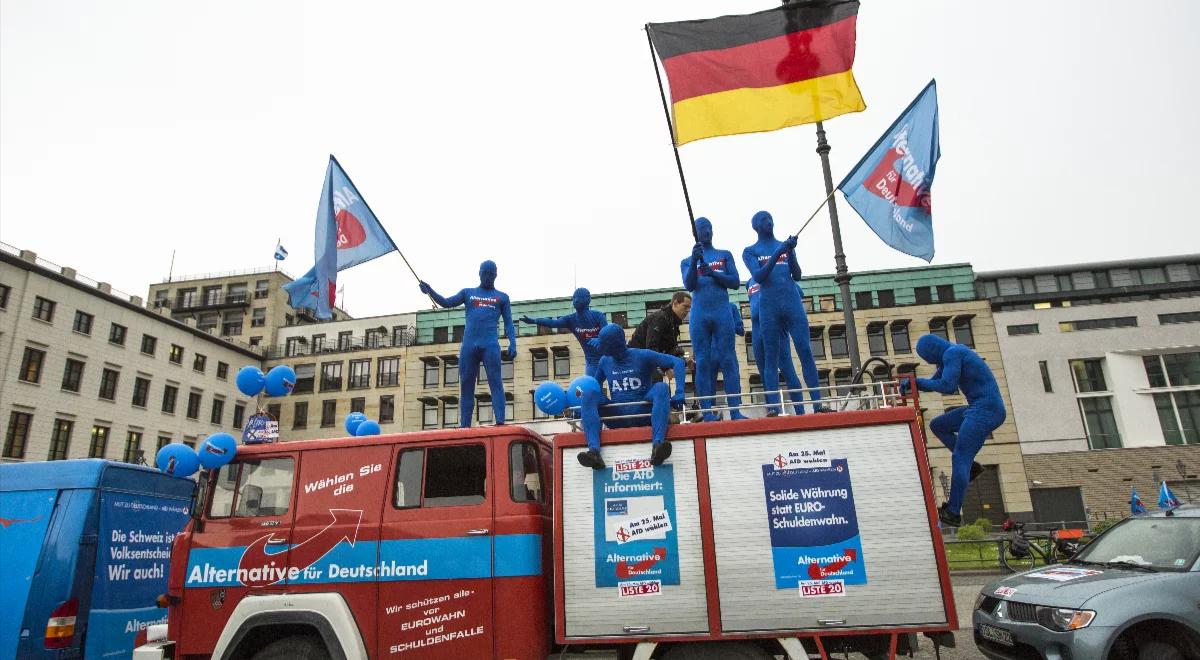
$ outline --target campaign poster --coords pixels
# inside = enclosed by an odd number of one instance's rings
[[[822,448],[779,452],[762,468],[776,589],[799,589],[803,597],[834,596],[843,594],[841,587],[868,583],[848,463],[846,458],[833,458]],[[812,583],[825,581],[838,583],[835,588]]]
[[[625,469],[619,465],[593,471],[593,496],[596,587],[615,587],[634,581],[642,583],[657,582],[659,586],[680,584],[673,470],[671,465],[652,466],[646,461]],[[639,594],[653,593],[647,588],[638,590]],[[619,591],[619,595],[624,597],[632,594]]]
[[[106,491],[101,493],[99,538],[85,652],[86,658],[129,658],[138,632],[149,625],[166,622],[167,611],[154,605],[156,597],[165,592],[172,542],[188,521],[190,501],[149,495]]]

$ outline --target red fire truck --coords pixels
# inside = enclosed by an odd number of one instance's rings
[[[584,443],[581,433],[560,433],[551,441],[518,425],[240,447],[236,461],[202,478],[192,521],[174,543],[168,585],[169,624],[135,652],[135,658],[447,658],[543,659],[561,653],[609,648],[613,657],[657,658],[802,658],[844,647],[887,658],[914,648],[920,632],[947,646],[957,625],[916,400],[881,386],[875,394],[856,397],[860,410],[671,426],[672,457],[660,467],[649,464],[649,428],[603,432],[605,469],[592,471],[574,460]]]

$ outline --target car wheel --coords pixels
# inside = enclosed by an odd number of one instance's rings
[[[330,660],[330,655],[321,639],[315,636],[307,635],[298,635],[280,639],[273,642],[264,647],[254,654],[252,660]]]
[[[1144,641],[1137,645],[1137,660],[1187,660],[1182,652],[1171,643],[1159,641]]]

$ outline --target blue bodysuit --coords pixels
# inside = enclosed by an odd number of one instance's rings
[[[972,463],[990,433],[999,427],[1006,419],[1006,411],[998,385],[989,366],[977,353],[965,345],[955,344],[934,335],[924,335],[917,341],[916,350],[921,359],[937,366],[933,378],[916,378],[917,389],[951,395],[960,390],[967,400],[968,406],[954,409],[933,419],[928,427],[952,453],[952,482],[947,509],[959,515],[970,479]]]
[[[761,286],[751,278],[747,282],[746,289],[750,306],[752,335],[752,348],[756,364],[761,364],[764,359],[762,333],[760,326],[758,304]],[[800,390],[802,385],[792,360],[791,348],[787,337],[780,337],[778,343],[778,368],[789,390]],[[803,399],[803,393],[794,391],[789,394],[789,399],[795,404],[793,407],[795,414],[804,414]]]
[[[509,296],[494,287],[497,270],[495,263],[489,260],[482,263],[479,270],[480,287],[464,289],[448,298],[442,297],[425,282],[420,282],[420,290],[442,307],[449,308],[465,305],[465,323],[464,336],[459,355],[460,399],[460,428],[471,427],[475,409],[475,395],[480,363],[484,366],[491,395],[495,424],[504,424],[506,403],[501,372],[501,354],[497,329],[497,323],[502,315],[509,346],[506,357],[513,360],[516,354],[515,329],[513,324]]]
[[[682,261],[680,266],[684,287],[694,295],[690,315],[690,334],[696,361],[695,384],[697,397],[713,397],[716,393],[716,376],[719,368],[724,371],[724,388],[732,419],[745,419],[737,408],[741,403],[740,375],[735,351],[734,324],[729,312],[729,290],[740,287],[740,277],[730,251],[712,248],[712,222],[702,217],[695,222],[698,241],[689,257]],[[707,412],[714,402],[709,398],[701,400],[701,408]],[[716,414],[705,412],[704,417],[707,422],[718,418]]]
[[[600,447],[601,418],[609,428],[623,428],[645,426],[647,412],[652,430],[652,441],[655,446],[665,439],[671,406],[681,407],[684,400],[686,365],[683,359],[649,350],[627,347],[624,330],[614,324],[608,324],[601,331],[595,343],[601,357],[595,378],[602,384],[607,382],[610,394],[606,399],[601,390],[584,390],[581,406],[583,428],[589,449],[598,452]],[[674,368],[676,395],[671,396],[666,382],[653,382],[654,374],[661,368]],[[606,419],[625,415],[642,415],[632,419]],[[632,405],[611,405],[624,403]]]
[[[767,211],[759,211],[752,219],[752,226],[758,234],[758,241],[744,250],[742,258],[753,280],[761,286],[759,306],[759,330],[763,339],[763,359],[758,363],[770,410],[777,413],[780,399],[778,373],[779,345],[789,334],[800,360],[805,383],[809,389],[819,387],[819,376],[811,350],[808,320],[803,303],[801,290],[797,283],[801,278],[801,271],[794,250],[796,242],[794,236],[783,242],[775,239],[773,233],[773,219]],[[810,394],[811,401],[820,400],[820,392],[814,389]]]
[[[534,318],[527,316],[520,317],[523,322],[551,328],[564,328],[570,330],[579,342],[583,350],[585,358],[585,375],[594,376],[600,357],[599,352],[588,343],[596,337],[607,322],[605,313],[590,309],[591,295],[587,288],[577,288],[573,295],[572,302],[576,312],[555,318]]]

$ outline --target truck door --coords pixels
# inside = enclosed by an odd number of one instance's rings
[[[492,445],[474,438],[417,445],[401,445],[395,455],[389,501],[383,509],[379,560],[379,612],[378,657],[403,657],[453,660],[493,657],[493,503],[498,494],[491,491],[488,466],[492,464]]]
[[[192,534],[184,584],[183,611],[206,614],[183,625],[178,643],[181,654],[206,652],[213,648],[230,614],[241,600],[250,594],[283,592],[286,587],[288,550],[294,515],[294,478],[298,460],[296,451],[236,461],[219,469],[207,503],[203,530]]]

